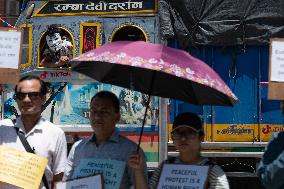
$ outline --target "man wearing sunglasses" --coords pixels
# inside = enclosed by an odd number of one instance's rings
[[[58,127],[41,117],[42,107],[46,99],[47,87],[44,81],[40,80],[40,78],[36,76],[26,76],[21,78],[15,88],[15,92],[14,96],[21,114],[16,120],[5,119],[0,122],[0,145],[10,146],[26,152],[24,145],[20,139],[23,135],[34,153],[48,159],[48,163],[45,170],[46,183],[42,182],[40,188],[43,189],[48,187],[43,186],[47,184],[49,189],[50,189],[53,182],[61,181],[63,174],[67,157],[67,145],[64,132]],[[13,186],[2,183],[0,183],[0,188],[18,188]]]

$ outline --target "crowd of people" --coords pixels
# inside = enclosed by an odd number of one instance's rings
[[[137,189],[153,189],[157,188],[161,173],[165,164],[199,165],[209,167],[208,173],[204,188],[228,189],[229,185],[226,175],[220,166],[208,159],[201,156],[201,143],[204,137],[204,132],[202,126],[202,122],[198,115],[188,112],[182,113],[176,116],[173,123],[173,128],[171,135],[174,144],[179,152],[179,156],[174,158],[170,158],[162,162],[148,181],[146,158],[145,154],[141,148],[137,148],[136,144],[127,138],[119,134],[116,125],[120,119],[120,102],[116,95],[107,91],[98,92],[90,101],[90,124],[93,130],[93,135],[89,138],[77,141],[72,147],[67,158],[67,145],[65,136],[63,131],[52,123],[44,119],[41,115],[42,111],[42,107],[46,99],[47,88],[46,83],[36,76],[29,75],[21,78],[15,88],[15,92],[14,96],[21,114],[16,120],[5,119],[0,122],[0,145],[4,145],[26,151],[26,146],[21,139],[23,136],[34,153],[48,159],[48,163],[45,169],[40,188],[53,189],[56,182],[76,179],[75,171],[81,160],[91,158],[116,160],[126,162],[120,185],[120,189],[136,188]],[[258,174],[260,179],[264,186],[268,188],[279,189],[284,187],[284,133],[277,133],[272,138],[268,145],[265,153],[258,169]],[[18,188],[0,181],[0,189],[13,188]]]

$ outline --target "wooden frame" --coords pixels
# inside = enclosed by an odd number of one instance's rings
[[[143,30],[144,29],[136,24],[132,23],[124,23],[124,24],[118,27],[113,31],[109,40],[109,42],[112,42],[113,40],[113,38],[117,32],[125,27],[129,27],[130,26],[136,28],[142,32],[146,40],[145,42],[148,42],[149,40],[147,33]]]
[[[0,27],[0,32],[16,32],[20,33],[19,42],[18,40],[19,46],[18,53],[19,51],[18,58],[18,63],[16,68],[12,67],[4,67],[0,68],[0,83],[3,84],[15,84],[18,82],[20,73],[19,67],[21,58],[22,56],[21,51],[22,53],[22,43],[23,37],[22,30],[20,30],[13,28]],[[12,41],[9,44],[10,46],[5,45],[5,42],[2,43],[2,41],[6,41],[5,36],[1,35],[0,36],[1,37],[0,42],[1,49],[0,53],[2,53],[0,57],[0,59],[1,64],[7,65],[7,62],[5,62],[6,61],[11,61],[13,62],[15,60],[11,60],[11,57],[15,57],[16,54],[12,54],[14,53],[16,49],[12,49],[15,47],[13,43],[15,43],[16,38],[14,36],[13,41],[11,38],[6,40]],[[1,60],[1,59],[5,61],[4,64]],[[8,59],[9,60],[6,59],[10,57],[10,60]],[[9,50],[10,51],[12,52],[9,53]],[[7,53],[8,51],[8,54],[5,53]],[[9,63],[10,66],[10,62]]]
[[[39,40],[37,41],[39,41],[37,51],[37,68],[54,69],[56,70],[61,69],[70,69],[68,68],[54,68],[44,67],[40,65],[41,61],[41,51],[40,53],[41,47],[41,42],[43,37],[45,36],[46,32],[47,31],[43,32],[42,32]],[[76,57],[76,46],[74,38],[71,32],[65,28],[63,27],[58,27],[58,28],[63,30],[68,33],[71,38],[73,47],[72,48],[72,56],[73,58]]]
[[[99,40],[100,38],[100,32],[101,24],[99,22],[95,22],[93,23],[81,23],[80,26],[80,48],[79,53],[81,54],[87,51],[87,50],[83,50],[84,46],[85,48],[84,38],[85,40],[84,36],[86,35],[85,30],[86,27],[88,31],[89,28],[94,29],[95,29],[95,35],[93,36],[95,40],[93,46],[94,44],[93,48],[87,49],[89,50],[94,49],[100,46]]]
[[[29,40],[28,49],[28,62],[23,63],[22,61],[20,64],[20,68],[24,68],[32,66],[32,49],[33,51],[32,43],[33,45],[32,41],[33,43],[32,34],[32,25],[30,24],[23,24],[19,26],[20,30],[21,28],[22,30],[27,28],[28,30],[28,42]]]

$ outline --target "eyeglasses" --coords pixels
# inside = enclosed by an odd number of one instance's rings
[[[39,92],[30,92],[28,93],[18,92],[15,94],[15,98],[19,100],[21,100],[25,99],[26,95],[27,97],[27,94],[30,99],[31,100],[35,100],[39,98],[39,97],[43,95]]]
[[[171,136],[173,140],[179,140],[183,138],[183,137],[190,140],[194,139],[198,134],[198,132],[193,131],[189,131],[181,132],[173,131],[175,132],[171,132]]]

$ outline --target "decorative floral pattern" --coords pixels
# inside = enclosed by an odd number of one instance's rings
[[[208,86],[217,90],[225,94],[230,96],[236,100],[237,98],[227,85],[223,81],[221,78],[217,77],[213,78],[202,70],[203,69],[195,70],[189,67],[182,67],[178,65],[173,63],[167,62],[167,60],[153,58],[147,59],[142,58],[137,56],[133,57],[129,55],[125,52],[121,52],[117,54],[107,51],[97,54],[92,51],[90,51],[72,60],[85,61],[90,61],[90,63],[97,62],[95,61],[101,62],[105,62],[131,66],[136,67],[164,72],[174,76],[182,78],[204,85]]]

